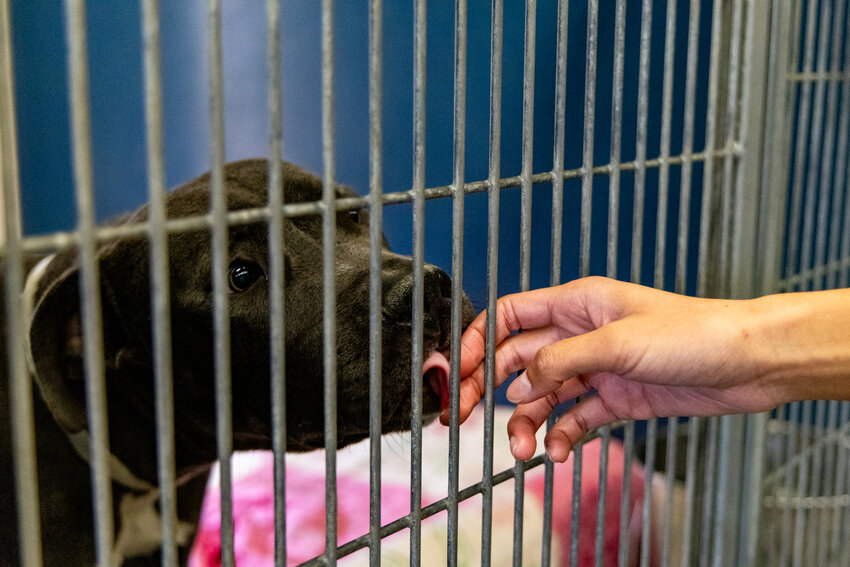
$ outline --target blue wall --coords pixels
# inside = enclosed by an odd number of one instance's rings
[[[16,86],[25,231],[30,234],[72,229],[75,221],[69,134],[63,5],[57,0],[13,2]],[[147,201],[140,18],[137,2],[91,1],[87,3],[95,185],[98,217],[103,219],[134,208]],[[196,1],[161,4],[166,163],[167,183],[173,187],[209,169],[204,4]],[[267,154],[265,43],[265,21],[262,3],[242,0],[224,2],[224,46],[227,161]],[[283,2],[284,158],[321,173],[320,21],[319,2]],[[361,193],[368,192],[368,43],[366,2],[338,2],[335,11],[335,117],[337,178]],[[410,3],[386,2],[384,9],[384,190],[407,190],[412,181],[412,11]],[[453,43],[454,8],[450,2],[428,3],[426,179],[428,186],[450,184],[452,171]],[[466,177],[470,181],[486,179],[488,166],[490,5],[469,1]],[[519,174],[521,161],[524,5],[509,1],[505,7],[502,142],[501,165],[503,177]],[[557,2],[538,1],[534,128],[534,171],[552,168]],[[569,38],[566,169],[581,166],[587,4],[572,1],[569,16]],[[603,1],[600,15],[594,163],[607,164],[610,148],[611,96],[614,25],[613,7]],[[478,307],[483,305],[486,288],[486,194],[467,197],[465,232],[464,286]],[[641,4],[628,1],[622,160],[634,159]],[[519,188],[501,192],[499,294],[515,291],[519,284]],[[654,158],[659,152],[666,1],[654,2],[648,152]],[[549,283],[551,188],[544,184],[533,189],[532,287]],[[451,259],[451,201],[442,199],[427,203],[426,259],[449,270]],[[578,276],[580,180],[565,182],[562,281]],[[672,154],[681,150],[688,1],[678,2]],[[608,194],[608,176],[598,176],[594,183],[592,227],[591,273],[605,274]],[[629,279],[633,173],[622,174],[618,278]],[[696,150],[702,149],[711,2],[702,2]],[[657,170],[648,171],[642,280],[650,284],[654,260]],[[411,248],[410,206],[385,207],[386,234],[395,250],[408,253]],[[668,234],[677,233],[679,168],[671,168]],[[666,286],[672,288],[675,247],[668,239]],[[693,211],[698,213],[701,167],[695,166]],[[695,253],[697,223],[691,218],[690,246]]]

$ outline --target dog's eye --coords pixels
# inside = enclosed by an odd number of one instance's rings
[[[265,276],[264,272],[257,264],[242,260],[238,260],[231,263],[229,270],[229,285],[232,292],[236,293],[245,291],[256,281],[260,278]]]
[[[350,220],[355,223],[360,223],[361,217],[360,211],[358,210],[351,210],[348,212],[349,218]]]

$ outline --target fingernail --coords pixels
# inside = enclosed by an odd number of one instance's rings
[[[514,403],[520,403],[526,398],[531,391],[532,387],[525,371],[521,375],[516,378],[506,391],[506,396],[508,400]]]
[[[511,453],[514,454],[516,446],[518,445],[518,440],[515,436],[510,436],[509,440],[510,448]]]

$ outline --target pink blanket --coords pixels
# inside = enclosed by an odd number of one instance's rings
[[[271,566],[274,555],[272,461],[270,453],[257,452],[235,455],[233,493],[236,564],[240,567]],[[324,453],[287,454],[286,485],[286,508],[288,565],[296,565],[324,552],[325,541],[325,490]],[[342,544],[369,532],[369,452],[368,441],[338,451],[338,542]],[[387,435],[382,442],[382,523],[387,523],[409,514],[410,438],[408,434]],[[579,565],[593,565],[599,483],[599,441],[584,445],[579,544]],[[422,505],[444,498],[447,492],[448,450],[448,429],[434,423],[423,430]],[[619,531],[619,514],[623,469],[623,451],[618,441],[610,442],[604,542],[604,566],[616,566]],[[523,557],[528,565],[539,563],[541,541],[544,479],[543,466],[526,473],[523,531]],[[553,531],[553,564],[568,564],[573,460],[555,467]],[[493,497],[492,565],[512,565],[514,485],[512,479],[495,487]],[[196,541],[190,561],[192,567],[216,566],[220,564],[218,478],[212,475]],[[479,482],[482,477],[483,413],[479,408],[461,428],[460,488]],[[481,530],[481,500],[480,495],[459,504],[459,565],[480,564]],[[422,521],[422,565],[438,565],[446,563],[446,512]],[[640,528],[640,510],[644,478],[642,469],[633,464],[630,497],[630,559],[637,559]],[[496,408],[495,428],[494,473],[513,466],[505,430],[510,408]],[[382,540],[382,565],[408,565],[409,540],[406,529]],[[369,565],[368,548],[341,559],[340,565]]]

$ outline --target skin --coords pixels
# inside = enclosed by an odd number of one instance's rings
[[[555,463],[565,461],[574,445],[590,430],[620,419],[644,419],[682,415],[701,416],[763,412],[786,402],[809,399],[850,399],[850,289],[784,294],[739,301],[688,297],[595,276],[552,287],[503,297],[497,302],[495,380],[497,387],[513,372],[526,369],[507,390],[508,399],[518,404],[507,427],[514,458],[531,459],[537,447],[534,435],[557,405],[585,394],[590,394],[564,414],[545,438],[546,452]],[[461,339],[461,420],[465,420],[483,395],[486,313],[479,314]],[[447,411],[440,420],[448,422]]]

